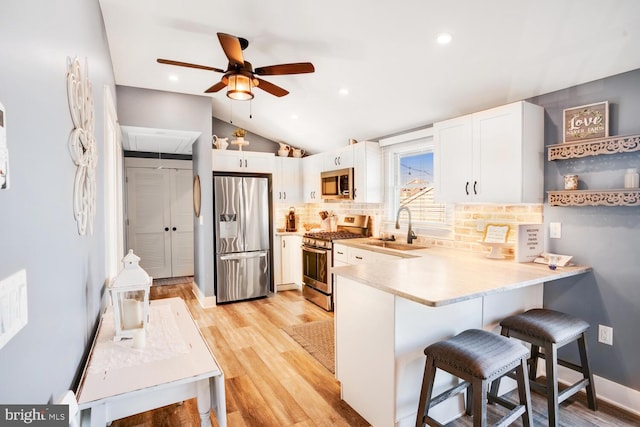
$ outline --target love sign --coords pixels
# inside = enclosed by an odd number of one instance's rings
[[[564,111],[563,132],[564,142],[574,142],[597,138],[604,138],[609,136],[608,107],[608,101],[566,109]]]

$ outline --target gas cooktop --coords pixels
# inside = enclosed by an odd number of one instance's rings
[[[366,236],[360,233],[355,233],[347,231],[336,231],[334,232],[316,232],[308,233],[304,234],[304,237],[319,240],[330,241],[344,239],[361,238]]]

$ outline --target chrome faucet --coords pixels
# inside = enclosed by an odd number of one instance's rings
[[[396,219],[395,228],[398,229],[400,228],[399,221],[400,213],[401,211],[406,210],[406,211],[408,215],[408,223],[407,244],[411,244],[413,240],[417,239],[417,237],[413,231],[412,229],[411,222],[411,213],[408,207],[404,206],[405,207],[400,207],[397,212]]]

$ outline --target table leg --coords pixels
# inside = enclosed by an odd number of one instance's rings
[[[212,399],[212,405],[215,411],[216,416],[220,427],[226,427],[227,423],[226,416],[226,398],[225,389],[224,374],[212,377],[210,383]]]
[[[209,379],[204,379],[197,382],[196,386],[197,388],[197,405],[201,420],[201,427],[207,427],[211,426],[210,414],[211,404],[211,396],[209,384]]]
[[[81,411],[81,420],[80,422],[82,427],[104,427],[108,425],[106,419],[106,405],[103,404],[94,406],[89,409],[85,409]]]

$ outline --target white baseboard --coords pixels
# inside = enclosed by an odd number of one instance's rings
[[[594,375],[594,380],[597,399],[608,403],[629,412],[640,416],[640,391],[635,390],[602,377]],[[578,372],[562,366],[558,366],[558,372],[559,382],[565,385],[570,385],[575,383],[581,379],[582,375]],[[545,376],[545,359],[540,359],[538,365],[537,375]]]
[[[202,308],[210,308],[216,306],[216,300],[215,296],[207,297],[203,294],[194,279],[192,283],[192,291],[198,300]]]
[[[292,284],[278,284],[277,286],[277,290],[278,292],[288,290],[301,290],[301,286],[300,285],[295,283],[290,283]]]

